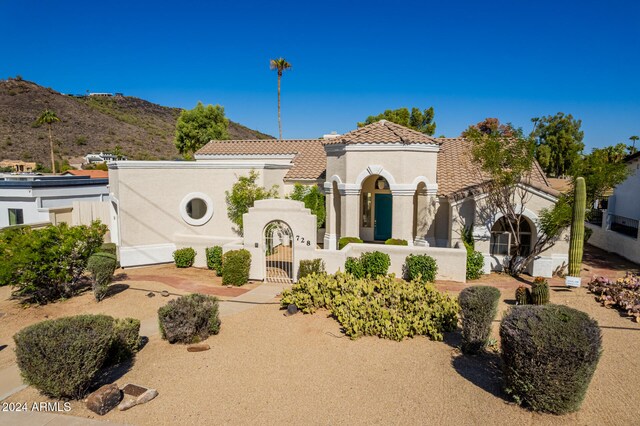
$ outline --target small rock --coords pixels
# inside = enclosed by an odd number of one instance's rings
[[[169,292],[165,290],[161,292],[161,294],[163,297],[167,297],[169,296]]]
[[[210,346],[207,344],[202,343],[198,344],[194,344],[187,347],[187,351],[190,352],[199,352],[206,351],[210,349]]]
[[[225,287],[229,288],[232,288],[232,285],[229,284]]]
[[[153,389],[149,389],[141,395],[136,399],[136,404],[143,404],[148,402],[155,398],[158,394],[157,390]]]
[[[122,393],[118,387],[114,382],[113,384],[104,385],[87,397],[86,404],[87,408],[99,415],[104,415],[119,404],[122,398]]]
[[[289,304],[287,308],[287,316],[290,316],[295,314],[299,311],[296,305],[294,304]]]
[[[125,395],[129,395],[137,398],[139,396],[148,390],[147,388],[142,386],[130,383],[127,383],[122,389]]]
[[[155,293],[153,292],[149,292],[148,294],[147,292],[147,297],[151,298],[154,297],[155,297]]]
[[[118,406],[118,410],[120,411],[124,411],[129,409],[133,407],[138,404],[137,403],[136,398],[133,397],[129,395],[125,395],[125,396],[123,400]]]

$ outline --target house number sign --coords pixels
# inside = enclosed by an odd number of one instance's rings
[[[309,246],[311,245],[311,241],[302,236],[298,235],[296,235],[296,241],[300,243],[301,244],[305,244],[305,242],[307,246]]]

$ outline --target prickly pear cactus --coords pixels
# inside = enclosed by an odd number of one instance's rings
[[[531,300],[532,304],[537,305],[543,305],[548,303],[550,298],[549,293],[549,286],[547,280],[541,277],[537,277],[532,285],[531,292]]]
[[[531,294],[528,288],[524,286],[519,286],[516,291],[515,296],[517,305],[525,305],[530,304],[531,296]]]
[[[578,177],[575,182],[574,197],[573,215],[570,234],[569,261],[568,272],[569,276],[575,277],[579,277],[580,273],[582,259],[583,255],[584,239],[584,228],[586,201],[586,187],[584,177]]]

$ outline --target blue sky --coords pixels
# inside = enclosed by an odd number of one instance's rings
[[[165,105],[190,108],[198,101],[224,105],[228,118],[277,136],[276,74],[268,69],[269,58],[284,56],[294,67],[283,76],[282,101],[284,138],[316,137],[331,131],[345,132],[355,128],[356,122],[389,108],[435,106],[438,135],[455,136],[469,125],[491,116],[530,130],[530,118],[563,111],[582,119],[587,148],[627,141],[630,135],[640,133],[640,1],[574,1],[419,2],[343,1],[307,2],[302,1],[234,2],[62,1],[0,0],[0,37],[3,46],[0,58],[0,78],[17,75],[63,92],[121,92]]]

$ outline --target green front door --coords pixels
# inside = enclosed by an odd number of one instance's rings
[[[392,222],[392,194],[375,194],[375,211],[374,234],[374,240],[385,240],[391,238]]]

